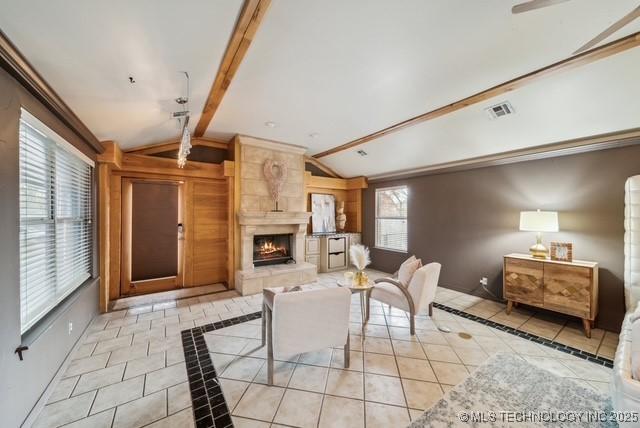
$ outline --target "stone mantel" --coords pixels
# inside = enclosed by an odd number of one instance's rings
[[[240,225],[252,226],[273,225],[307,225],[312,212],[290,212],[260,211],[251,211],[249,212],[242,212],[238,214],[239,222]]]
[[[312,213],[303,211],[285,211],[281,212],[267,211],[242,211],[237,215],[240,226],[240,269],[236,273],[236,288],[244,295],[260,293],[264,287],[288,285],[296,285],[314,281],[317,276],[317,266],[304,262],[305,238],[308,222]],[[287,233],[292,235],[291,247],[291,254],[296,263],[271,266],[255,267],[253,263],[253,248],[255,235],[275,234]]]

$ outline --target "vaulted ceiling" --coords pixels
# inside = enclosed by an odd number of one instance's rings
[[[207,0],[172,1],[166,0],[69,0],[61,1],[39,0],[0,0],[0,28],[70,107],[100,140],[115,140],[125,149],[175,138],[181,133],[176,119],[171,119],[171,113],[180,109],[174,99],[187,93],[183,71],[190,74],[192,123],[195,126],[241,7],[242,0],[211,1]],[[130,83],[129,76],[134,77],[135,83]]]
[[[307,146],[310,154],[318,154],[572,56],[572,52],[636,6],[638,0],[574,0],[522,14],[511,15],[511,7],[520,1],[410,0],[399,2],[385,0],[273,0],[204,136],[226,140],[237,133]],[[173,100],[184,92],[180,71],[190,71],[192,127],[196,125],[243,3],[239,0],[178,2],[152,0],[103,2],[26,0],[19,2],[1,0],[0,27],[99,139],[116,139],[125,149],[177,137],[179,130],[169,114],[177,108]],[[344,176],[383,174],[637,127],[640,114],[640,48],[635,48],[540,79],[508,93],[319,159]],[[493,121],[483,109],[506,99],[517,113]],[[612,35],[605,43],[640,31],[640,19]],[[127,79],[130,74],[137,80],[132,86]],[[368,153],[364,158],[355,152],[361,149]]]

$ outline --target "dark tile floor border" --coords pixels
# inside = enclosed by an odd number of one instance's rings
[[[445,311],[477,322],[497,329],[536,343],[544,345],[551,348],[609,368],[613,368],[613,361],[607,358],[600,356],[562,344],[558,342],[551,340],[514,328],[456,309],[446,306],[446,305],[434,302],[434,307]]]
[[[197,428],[226,428],[233,427],[233,422],[218,380],[204,337],[204,333],[261,318],[261,312],[260,311],[182,331],[181,334],[195,421]],[[574,348],[480,317],[434,302],[434,307],[459,316],[557,350],[609,368],[613,367],[613,362],[606,358]]]
[[[204,333],[261,318],[261,312],[256,312],[182,331],[181,335],[193,408],[195,423],[197,428],[222,428],[233,427],[233,422],[218,380],[216,371],[213,365],[204,337]]]

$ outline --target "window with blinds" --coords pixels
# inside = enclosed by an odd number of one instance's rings
[[[26,111],[22,110],[19,129],[20,194],[19,199],[20,221],[20,298],[21,334],[26,331],[87,279],[91,276],[92,264],[92,178],[93,162]]]
[[[408,188],[404,185],[399,187],[376,189],[376,214],[375,243],[376,247],[380,248],[406,252],[407,250],[407,216]]]

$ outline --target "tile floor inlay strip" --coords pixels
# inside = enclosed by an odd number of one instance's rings
[[[182,331],[181,335],[193,408],[195,422],[197,428],[220,428],[233,427],[231,416],[221,388],[217,378],[217,374],[212,362],[207,345],[204,338],[204,333],[261,318],[261,312],[252,313]]]
[[[480,323],[514,335],[533,342],[544,345],[553,349],[570,354],[582,359],[611,368],[613,367],[613,361],[604,357],[571,347],[555,341],[551,340],[514,328],[456,309],[447,306],[443,304],[434,302],[434,307],[442,310]]]

